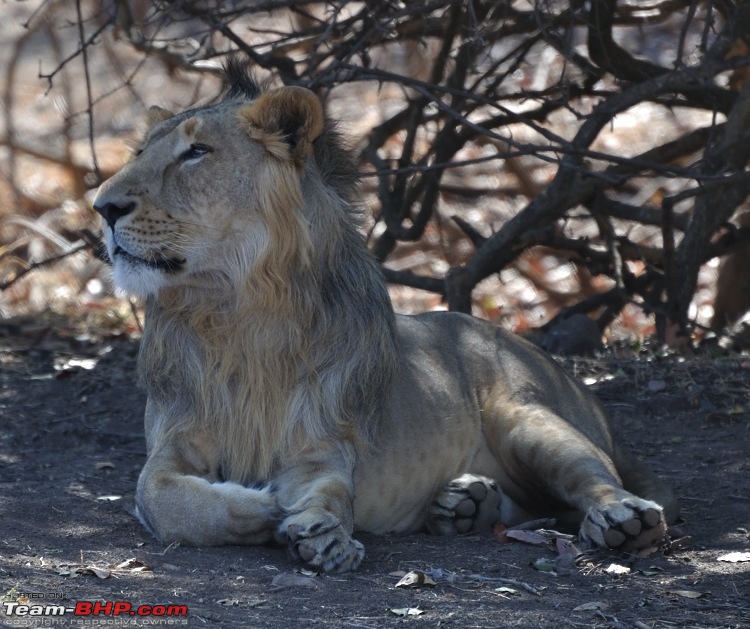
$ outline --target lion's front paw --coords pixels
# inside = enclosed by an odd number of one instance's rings
[[[668,530],[661,507],[654,502],[631,496],[618,501],[591,508],[586,515],[581,525],[580,534],[581,539],[589,544],[621,551],[629,551],[645,548],[664,538]]]
[[[347,532],[336,517],[329,513],[311,510],[288,517],[279,528],[279,536],[287,543],[291,556],[314,569],[329,573],[341,573],[353,570],[360,564],[364,556],[364,547]]]
[[[500,520],[500,507],[504,496],[495,482],[486,477],[472,474],[465,474],[442,488],[435,497],[429,508],[426,526],[434,534],[446,535],[488,529]]]

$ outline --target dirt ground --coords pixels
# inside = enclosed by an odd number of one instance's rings
[[[204,549],[163,546],[152,539],[131,514],[136,479],[145,455],[142,422],[144,399],[134,379],[137,342],[115,338],[94,343],[3,323],[0,333],[0,592],[5,600],[71,607],[97,601],[156,606],[186,605],[188,615],[138,618],[125,613],[118,616],[33,618],[0,614],[0,627],[31,626],[164,625],[271,628],[306,627],[496,627],[713,627],[750,627],[750,395],[750,358],[738,356],[715,359],[604,359],[565,363],[600,394],[625,442],[675,487],[682,503],[682,520],[673,533],[672,549],[637,559],[599,553],[578,559],[577,566],[559,559],[552,572],[536,569],[532,563],[558,555],[554,547],[497,541],[490,533],[450,539],[426,536],[382,537],[359,535],[368,552],[360,570],[344,576],[305,575],[280,548],[231,547]],[[411,570],[424,572],[437,583],[433,587],[396,588],[400,575]]]

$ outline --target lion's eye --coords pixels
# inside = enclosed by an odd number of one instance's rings
[[[201,144],[191,144],[190,147],[180,154],[179,159],[182,161],[186,161],[195,159],[199,158],[212,151],[211,147]]]

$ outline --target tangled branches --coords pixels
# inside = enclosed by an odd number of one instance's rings
[[[388,280],[442,294],[452,310],[471,311],[473,292],[480,282],[508,267],[530,248],[545,247],[593,275],[610,277],[608,289],[567,301],[559,316],[588,312],[606,326],[628,302],[655,314],[663,330],[668,321],[691,333],[690,307],[701,265],[750,241],[750,229],[731,227],[729,221],[750,192],[750,175],[745,171],[750,154],[750,90],[745,81],[750,61],[750,1],[653,0],[649,2],[601,0],[595,2],[460,0],[302,2],[298,0],[144,2],[111,0],[85,25],[88,33],[98,33],[103,23],[142,55],[159,58],[172,72],[214,73],[222,56],[239,50],[257,67],[286,83],[308,86],[333,103],[339,91],[363,86],[397,95],[361,139],[361,155],[366,184],[371,184],[377,220],[371,235],[373,253],[384,263]],[[419,241],[439,215],[446,196],[495,204],[503,193],[490,185],[479,189],[466,182],[502,172],[515,181],[515,201],[495,232],[460,211],[455,221],[475,249],[444,273],[428,275],[387,268],[398,243]],[[634,129],[614,151],[602,138],[628,114]],[[97,44],[81,30],[81,51]]]

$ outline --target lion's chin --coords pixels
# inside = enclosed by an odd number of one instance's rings
[[[117,243],[109,242],[108,247],[108,254],[112,263],[114,285],[119,293],[141,297],[147,297],[156,294],[169,283],[169,279],[180,273],[184,269],[185,260],[179,260],[163,256],[149,260],[143,259],[132,254]]]
[[[113,282],[118,293],[126,295],[132,295],[143,298],[157,295],[159,291],[168,284],[166,271],[116,257],[113,261]]]

